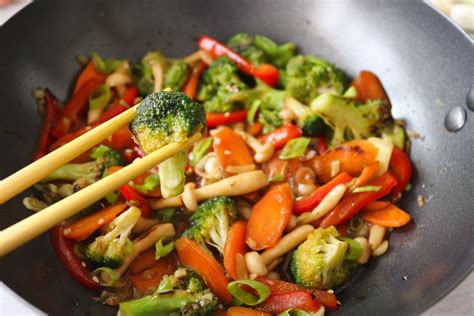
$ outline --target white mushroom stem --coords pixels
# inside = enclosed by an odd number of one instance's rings
[[[264,251],[260,256],[266,266],[270,265],[274,261],[285,254],[297,247],[301,243],[306,240],[308,236],[314,229],[314,227],[310,225],[304,225],[295,229],[291,232],[282,237],[275,246]]]
[[[126,61],[108,76],[107,75],[106,81],[105,81],[108,86],[113,87],[123,86],[128,83],[132,81],[130,76],[129,73],[129,69],[130,67],[128,61]]]
[[[260,170],[256,170],[236,175],[194,190],[194,195],[197,202],[216,196],[224,195],[225,196],[237,196],[252,192],[267,186],[269,183],[264,173]],[[182,194],[171,198],[150,200],[151,207],[154,209],[158,209],[170,207],[178,207],[183,205]]]
[[[184,187],[184,191],[182,195],[182,197],[183,203],[186,208],[187,209],[191,211],[195,211],[198,207],[194,192],[195,190],[195,184],[191,182],[192,183],[187,183]]]
[[[249,134],[243,131],[236,131],[244,140],[247,144],[255,152],[254,159],[257,163],[263,163],[267,161],[272,157],[274,152],[274,148],[272,144],[268,143],[263,144],[259,142],[256,138]]]
[[[317,207],[310,212],[304,213],[298,217],[297,221],[297,225],[300,225],[312,223],[319,219],[328,213],[334,208],[344,195],[347,188],[346,184],[339,184],[328,193],[323,199]]]
[[[151,66],[151,70],[153,75],[154,81],[154,92],[158,92],[162,90],[163,88],[163,80],[164,82],[163,75],[164,77],[163,69],[160,63],[153,63]]]
[[[140,217],[136,224],[135,225],[132,229],[132,232],[136,234],[141,233],[147,230],[153,226],[159,223],[159,220],[148,218]]]

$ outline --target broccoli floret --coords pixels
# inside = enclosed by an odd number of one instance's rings
[[[172,62],[166,70],[164,78],[164,87],[169,88],[175,91],[180,91],[187,79],[190,71],[190,68],[186,62],[179,60],[177,60]]]
[[[128,238],[134,225],[136,224],[141,214],[139,209],[135,207],[132,207],[113,220],[109,226],[112,228],[109,232],[102,236],[97,237],[92,243],[87,246],[85,253],[88,260],[98,266],[105,266],[114,269],[119,267],[123,264],[125,256],[130,250],[131,242]]]
[[[101,145],[93,150],[93,154],[95,152],[99,154],[91,156],[97,160],[84,163],[71,163],[62,166],[42,180],[42,182],[48,182],[57,180],[70,181],[74,181],[82,179],[88,184],[94,183],[96,181],[101,177],[103,171],[110,167],[110,166],[123,165],[124,163],[123,159],[120,154],[111,148],[103,145]]]
[[[121,303],[120,308],[121,315],[211,315],[218,307],[220,303],[218,299],[210,290],[206,288],[202,280],[195,272],[190,269],[186,269],[186,278],[178,279],[172,275],[165,275],[161,281],[159,286],[153,295],[147,296],[137,300]]]
[[[214,61],[202,76],[196,98],[199,101],[203,104],[207,112],[223,113],[235,111],[244,107],[242,102],[228,100],[232,95],[242,90],[246,90],[247,86],[240,78],[237,72],[237,68],[234,62],[227,57],[220,57]]]
[[[370,100],[364,104],[358,103],[357,101],[334,95],[330,93],[323,93],[312,102],[310,106],[312,110],[324,120],[325,124],[329,126],[333,131],[330,143],[330,147],[338,145],[352,139],[362,139],[379,135],[381,127],[389,125],[393,122],[390,111],[390,106],[385,102],[381,100]]]
[[[204,108],[200,105],[190,100],[185,94],[179,92],[161,91],[163,92],[154,93],[145,98],[137,109],[135,118],[130,124],[130,128],[135,142],[139,145],[144,152],[148,154],[170,143],[179,142],[183,142],[189,137],[198,132],[202,132],[205,128],[206,124],[206,118]],[[185,149],[174,156],[163,162],[159,166],[159,172],[161,192],[164,198],[178,195],[183,192],[185,178],[184,173],[187,160],[187,155]]]
[[[305,104],[309,104],[315,97],[324,92],[331,92],[337,94],[342,94],[345,90],[347,78],[343,71],[331,64],[314,56],[307,56],[299,55],[292,58],[288,63],[286,69],[286,89],[289,94]]]
[[[305,135],[313,136],[317,136],[322,134],[325,125],[323,120],[317,114],[312,111],[310,107],[305,105],[301,103],[293,97],[287,97],[285,100],[285,107],[292,111],[297,117],[297,121],[299,126],[303,131]]]
[[[319,228],[313,231],[308,237],[306,241],[299,245],[293,254],[290,266],[291,272],[297,284],[309,287],[327,290],[340,285],[346,281],[351,272],[350,265],[343,260],[348,249],[348,244],[338,238],[339,234],[334,226],[325,229]]]
[[[295,50],[295,45],[291,42],[280,45],[278,45],[272,40],[267,37],[260,35],[250,35],[246,33],[238,33],[231,38],[228,42],[228,46],[243,56],[253,64],[258,66],[262,63],[269,63],[281,68],[286,66],[291,57],[293,57]]]
[[[229,229],[231,225],[237,218],[237,206],[235,201],[229,197],[221,196],[220,196],[209,199],[200,205],[191,218],[193,225],[184,232],[182,235],[193,240],[205,248],[207,243],[208,244],[216,248],[221,253],[223,253],[223,249],[227,238]]]

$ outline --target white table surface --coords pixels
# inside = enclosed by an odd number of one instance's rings
[[[426,316],[431,315],[474,315],[474,275],[472,272],[460,285],[438,303],[426,311],[422,315]],[[43,313],[18,296],[2,282],[0,282],[0,316],[30,316],[45,315]],[[0,8],[0,27],[8,19],[25,6],[32,1],[29,0],[16,0],[11,5],[4,8]]]

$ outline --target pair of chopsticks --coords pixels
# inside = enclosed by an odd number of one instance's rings
[[[34,238],[93,203],[99,200],[109,193],[117,189],[124,184],[169,158],[190,145],[201,137],[201,133],[196,133],[185,142],[169,144],[142,158],[136,160],[131,164],[62,200],[30,216],[0,232],[0,257],[1,257]],[[93,129],[4,179],[0,183],[0,205],[44,178],[57,169],[97,144],[122,127],[132,121],[135,116],[137,105]]]

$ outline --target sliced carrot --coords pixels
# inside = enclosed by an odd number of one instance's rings
[[[152,248],[140,254],[131,264],[128,271],[132,275],[140,273],[152,267],[157,261],[155,258],[155,249]]]
[[[230,128],[228,127],[224,127],[214,136],[213,147],[218,157],[220,163],[225,172],[226,167],[231,166],[249,165],[254,163],[253,159],[247,146],[245,142],[240,135],[239,135]]]
[[[263,311],[259,311],[251,309],[252,308],[238,307],[230,307],[227,312],[227,316],[271,316],[272,314]]]
[[[339,161],[339,172],[346,172],[353,176],[357,176],[362,172],[364,168],[372,164],[376,161],[378,150],[373,144],[366,140],[354,140],[328,150],[321,155],[316,155],[311,162],[316,175],[325,183],[331,179],[331,166],[334,161]]]
[[[409,222],[411,218],[409,214],[392,204],[387,207],[382,209],[371,211],[364,211],[361,215],[361,219],[369,223],[379,225],[385,227],[400,227],[405,225]]]
[[[231,303],[232,296],[229,291],[228,293],[227,286],[229,282],[225,275],[222,267],[211,254],[203,249],[190,239],[182,237],[176,241],[175,245],[181,265],[182,264],[189,267],[201,276],[214,294],[225,304]]]
[[[266,249],[275,245],[281,237],[292,215],[293,203],[293,196],[290,187],[288,183],[284,183],[272,187],[255,205],[253,208],[248,222],[246,236],[246,243],[254,250]]]
[[[375,201],[364,207],[365,212],[366,211],[373,211],[382,209],[388,207],[391,203],[387,201]]]
[[[65,237],[79,241],[83,240],[87,238],[98,229],[104,225],[110,222],[119,214],[125,210],[127,206],[125,203],[121,203],[107,207],[95,213],[80,219],[70,225],[66,226],[63,233]]]
[[[368,100],[382,100],[389,101],[386,93],[379,78],[373,73],[369,71],[361,71],[351,84],[356,88],[357,94],[357,100],[361,102],[365,102]]]
[[[193,69],[193,70],[188,80],[182,89],[182,92],[186,94],[190,99],[194,99],[195,97],[199,82],[200,77],[202,73],[207,67],[207,65],[202,61],[200,61]]]
[[[213,311],[212,316],[225,316],[227,315],[227,311],[225,310],[218,310],[214,312]]]
[[[152,292],[158,286],[165,275],[173,274],[177,267],[177,262],[175,254],[171,254],[167,256],[159,259],[153,266],[148,269],[144,270],[142,273],[130,276],[130,280],[133,285],[137,290],[143,294],[147,294]]]
[[[246,127],[246,132],[253,136],[257,136],[261,133],[263,128],[263,124],[259,122],[256,122],[251,124]]]
[[[238,280],[237,266],[237,262],[236,257],[238,253],[244,255],[248,249],[245,243],[245,239],[247,223],[244,221],[236,221],[231,227],[229,231],[228,236],[225,243],[223,256],[223,260],[224,266],[227,272],[234,280]]]
[[[75,93],[88,81],[93,78],[97,78],[101,82],[105,81],[107,75],[97,70],[93,62],[91,61],[90,61],[80,74],[77,80],[75,86],[73,94],[74,93]]]
[[[356,180],[353,186],[353,188],[363,186],[369,182],[373,177],[378,170],[380,165],[378,161],[375,161],[375,162],[368,166],[364,167],[360,175]]]

